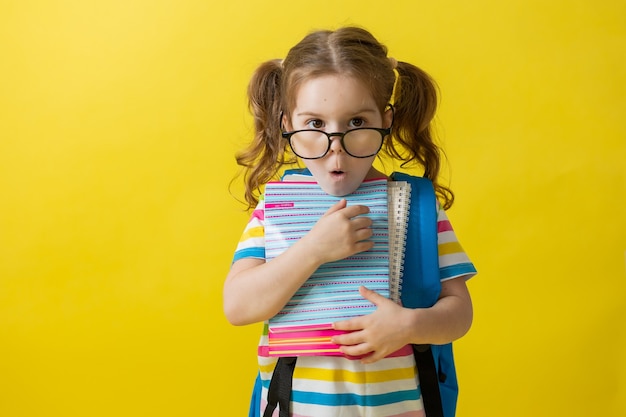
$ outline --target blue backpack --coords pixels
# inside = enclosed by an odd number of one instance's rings
[[[390,176],[393,181],[405,181],[411,184],[411,202],[405,253],[401,297],[402,305],[409,308],[427,308],[435,304],[439,297],[441,287],[438,260],[437,223],[436,203],[434,189],[431,180],[403,173],[395,172]],[[413,347],[420,383],[421,395],[427,417],[455,417],[458,386],[451,343],[443,345],[414,345]],[[260,414],[261,391],[261,377],[257,374],[250,406],[249,417],[270,417],[278,405],[280,417],[289,417],[291,382],[297,358],[279,358],[268,390],[268,405],[263,415]],[[294,174],[311,175],[307,170],[290,170],[284,174]]]

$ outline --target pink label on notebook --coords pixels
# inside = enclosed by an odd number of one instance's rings
[[[266,209],[283,208],[292,208],[294,207],[294,203],[266,203],[265,205]]]

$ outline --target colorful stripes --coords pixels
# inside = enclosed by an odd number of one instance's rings
[[[306,417],[337,415],[354,416],[387,416],[424,417],[420,390],[415,371],[415,365],[411,348],[404,349],[404,355],[391,358],[386,358],[373,364],[363,364],[359,361],[353,361],[340,357],[299,357],[293,378],[292,401],[292,415]],[[262,398],[266,398],[269,380],[274,369],[270,364],[261,367],[263,383]]]
[[[421,397],[419,389],[410,389],[412,390],[399,391],[376,395],[359,395],[352,393],[337,394],[295,391],[292,392],[292,401],[301,403],[330,406],[333,405],[348,406],[352,406],[356,405],[364,407],[374,407],[402,402],[410,400],[417,400]]]
[[[330,326],[296,326],[279,328],[275,330],[270,327],[269,347],[268,354],[271,356],[302,356],[325,355],[341,355],[340,346],[331,342],[331,338],[336,335],[345,334],[344,331],[335,330]]]
[[[440,280],[446,280],[461,277],[468,279],[476,274],[476,269],[469,259],[458,240],[449,220],[444,210],[440,209],[438,213],[437,229],[438,231],[438,248],[439,258]]]

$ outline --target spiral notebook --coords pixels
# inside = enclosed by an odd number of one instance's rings
[[[330,342],[331,337],[342,332],[331,329],[333,322],[372,313],[375,309],[374,305],[362,298],[357,289],[363,285],[396,302],[399,298],[404,243],[410,197],[410,184],[402,182],[388,182],[386,178],[364,181],[354,193],[343,197],[335,197],[327,194],[309,176],[293,181],[271,182],[265,186],[265,222],[266,258],[269,263],[307,233],[330,207],[342,198],[346,199],[349,205],[361,204],[369,207],[371,211],[367,215],[372,221],[374,247],[370,250],[319,267],[278,314],[269,321],[269,356],[342,355],[338,346]]]

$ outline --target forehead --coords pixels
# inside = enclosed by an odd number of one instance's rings
[[[322,114],[367,111],[376,111],[377,107],[371,91],[364,83],[355,77],[342,75],[331,74],[314,77],[307,79],[301,82],[296,91],[294,99],[294,104],[293,115],[297,116],[300,112],[309,112]]]

